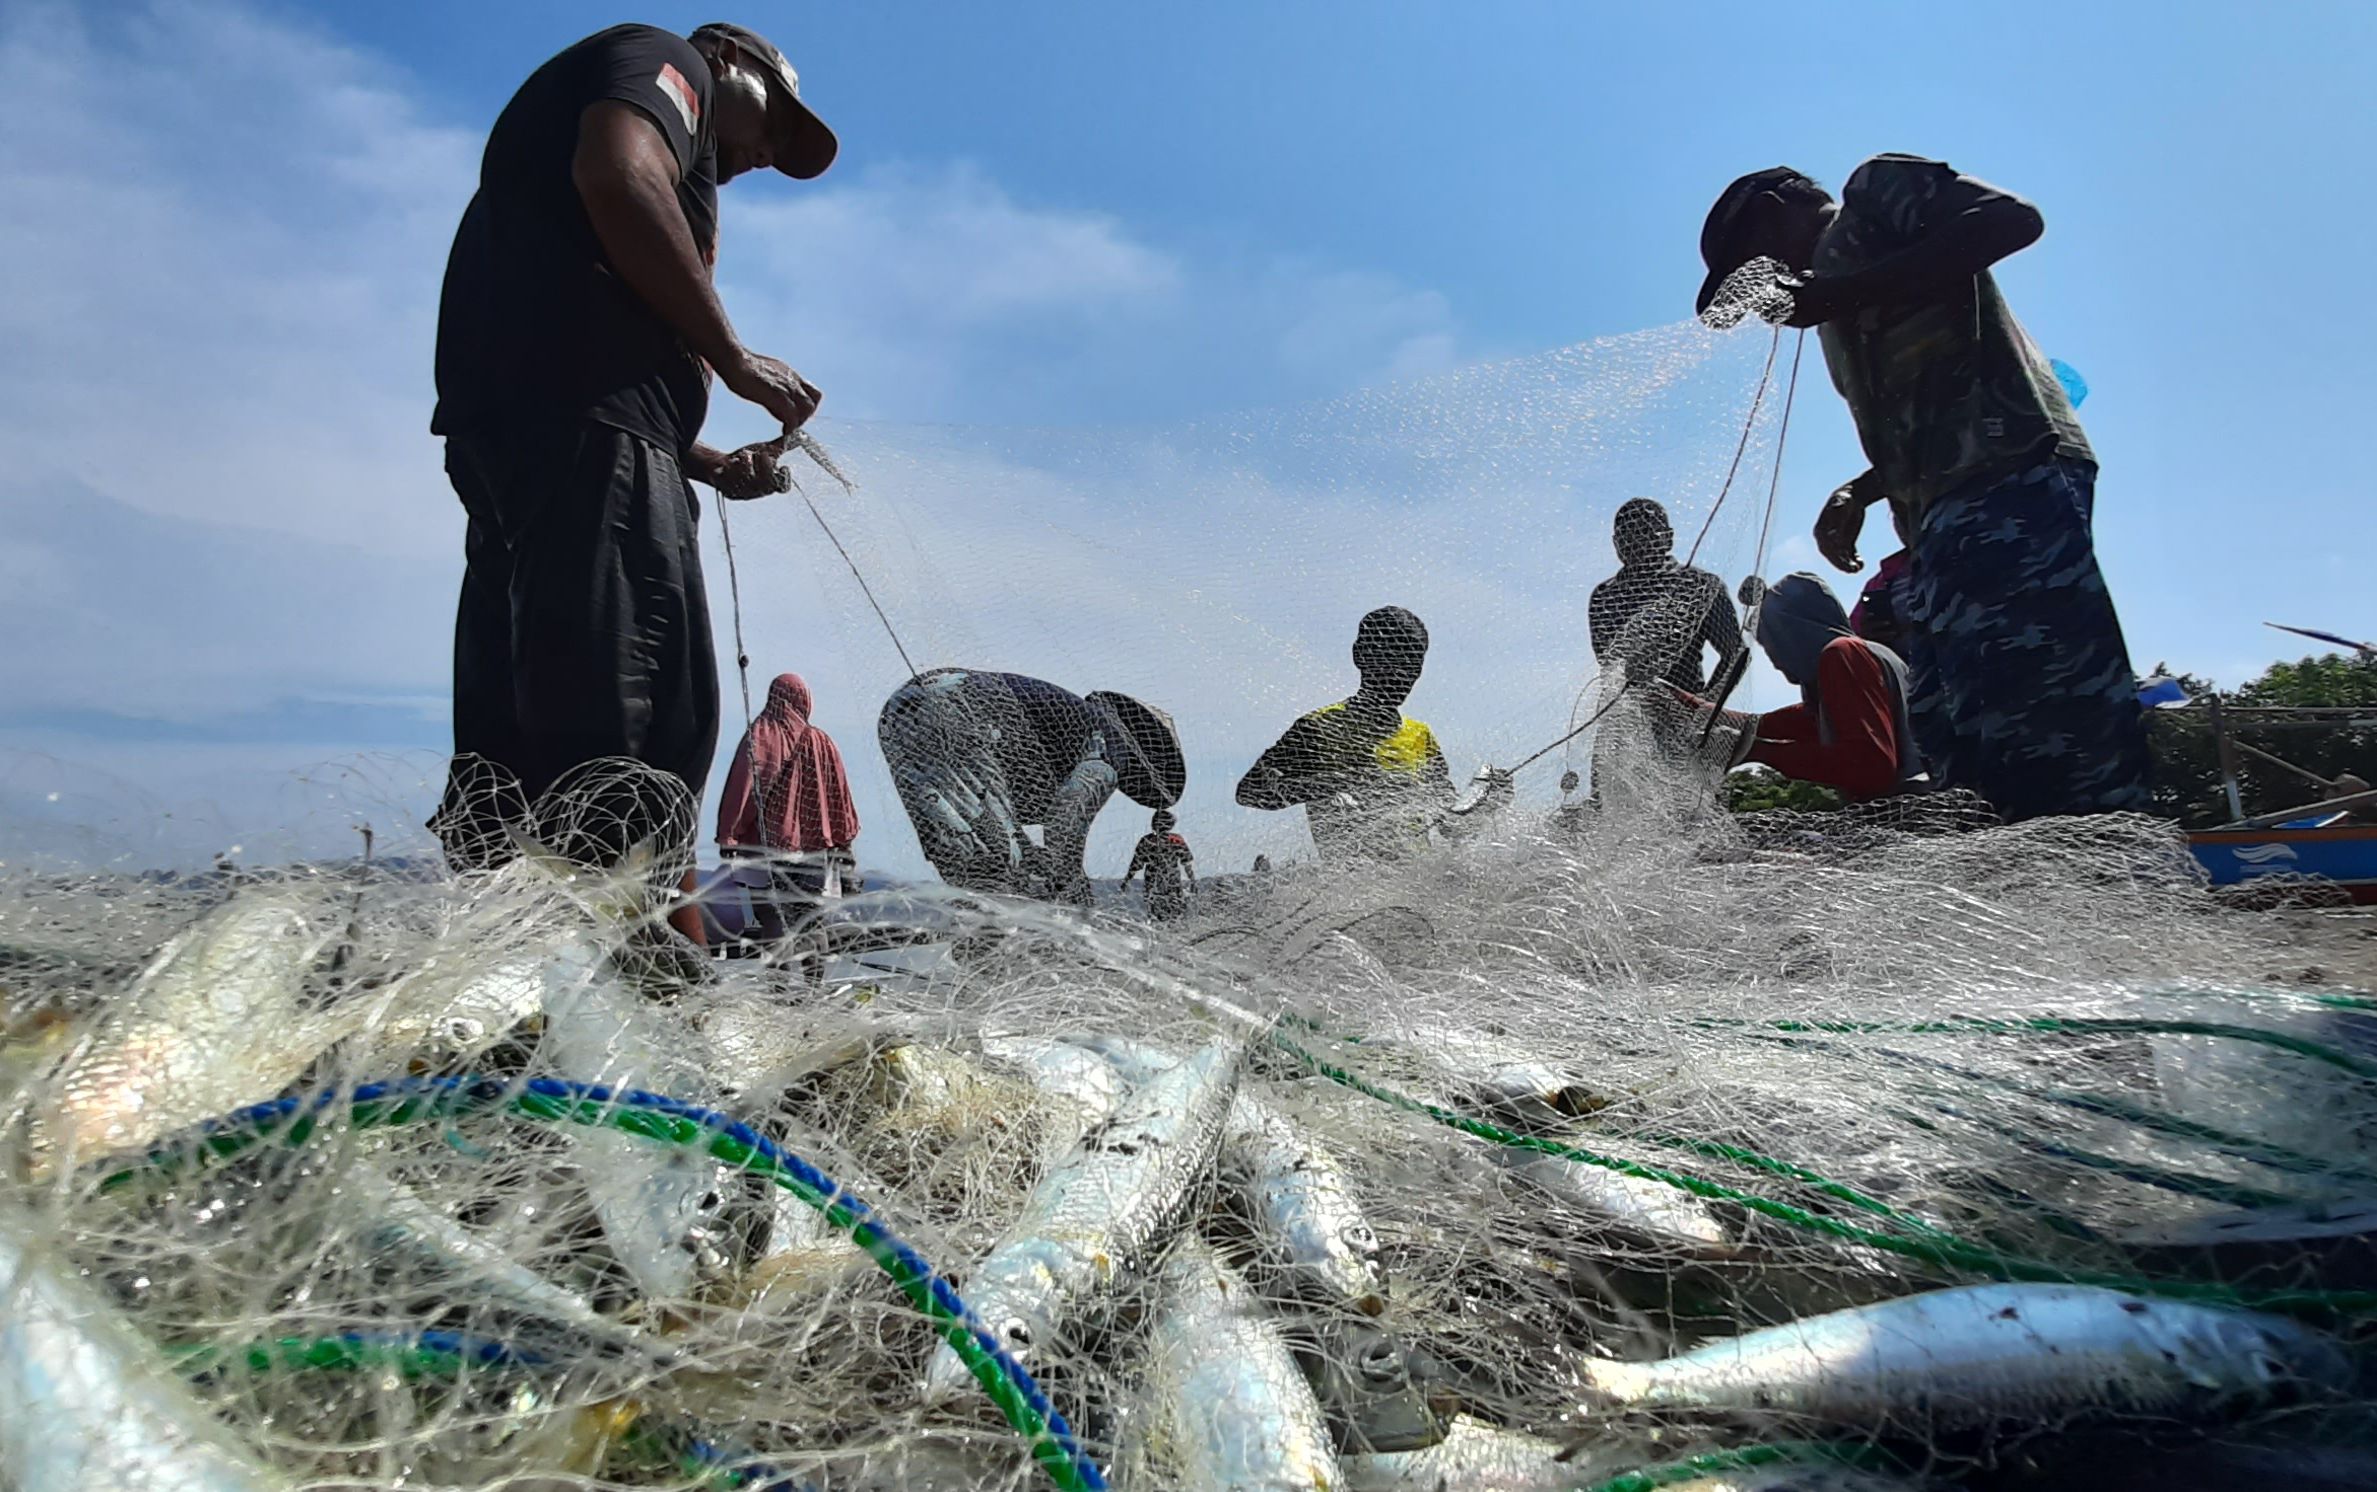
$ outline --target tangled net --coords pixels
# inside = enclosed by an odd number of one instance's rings
[[[71,1399],[93,1372],[167,1377],[149,1412],[187,1439],[219,1434],[255,1486],[1177,1486],[1260,1462],[1264,1485],[1642,1487],[1695,1474],[2068,1486],[2125,1435],[2136,1455],[2353,1456],[2366,1406],[2332,1364],[2377,1307],[2368,1261],[2373,1000],[2303,979],[2351,952],[2352,928],[2222,910],[2201,897],[2167,828],[2142,820],[2072,821],[1936,836],[1866,825],[1851,856],[1828,856],[1820,825],[1749,833],[1677,783],[1666,815],[1556,817],[1411,863],[1240,880],[1167,925],[913,892],[845,915],[912,927],[930,901],[946,953],[920,972],[809,984],[789,962],[674,957],[638,882],[529,860],[474,878],[324,873],[120,887],[94,922],[89,885],[19,880],[7,904],[12,1180],[0,1214],[19,1292],[71,1280],[127,1331],[31,1400]],[[2105,1374],[2032,1395],[1974,1373],[1922,1389],[1884,1383],[1882,1412],[1623,1402],[1606,1370],[1778,1325],[1988,1282],[2043,1291],[2067,1281],[2279,1329],[2254,1368],[2153,1392]],[[964,1303],[1020,1298],[991,1259],[1086,1227],[1097,1266],[1038,1314]],[[81,1485],[126,1474],[91,1447]]]
[[[1584,656],[1583,595],[1617,500],[1655,490],[1718,574],[1760,567],[1774,343],[1728,353],[1676,330],[1612,352],[1566,354],[1229,432],[1042,437],[1030,460],[977,433],[859,431],[840,452],[869,484],[1043,516],[1035,544],[1068,600],[1150,607],[1162,646],[1113,647],[1066,610],[1005,609],[973,593],[1015,560],[972,528],[907,566],[896,513],[852,503],[834,521],[922,662],[983,662],[1144,693],[1182,718],[1193,758],[1182,823],[1210,867],[1282,845],[1282,817],[1234,839],[1227,782],[1291,716],[1332,696],[1353,618],[1378,601],[1410,600],[1439,638],[1430,677],[1467,683],[1447,744],[1504,762],[1583,722],[1556,759],[1593,776],[1589,798],[1523,779],[1518,803],[1456,843],[1404,860],[1208,876],[1187,916],[1153,925],[1115,896],[1087,915],[926,886],[856,897],[835,912],[822,981],[797,949],[708,961],[663,923],[693,805],[588,779],[533,808],[523,858],[468,876],[343,860],[183,877],[14,863],[1,875],[0,1486],[279,1488],[1549,1488],[2377,1486],[2377,1425],[2358,1364],[2377,1304],[2373,945],[2354,914],[2227,910],[2206,897],[2173,830],[2142,818],[1997,825],[1951,800],[1842,815],[1727,815],[1714,788],[1732,744],[1623,683],[1679,664],[1706,618],[1645,603],[1603,673]],[[1110,498],[1223,463],[1209,536],[1150,577],[1102,549]],[[810,675],[859,719],[898,681],[871,613],[850,612],[851,655]],[[1209,711],[1183,695],[1249,650],[1277,670]],[[898,818],[878,763],[852,753],[874,844]],[[1367,530],[1354,503],[1300,499],[1388,483],[1406,506]],[[1115,864],[1138,824],[1113,824],[1092,863]],[[763,570],[771,539],[750,524],[744,573]],[[1514,635],[1556,661],[1498,664]],[[1678,412],[1717,433],[1671,446]],[[1752,500],[1718,509],[1737,466]]]

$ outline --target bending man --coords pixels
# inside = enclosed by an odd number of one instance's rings
[[[1048,681],[1012,674],[944,667],[919,675],[890,696],[879,717],[879,741],[926,858],[950,885],[1090,905],[1092,898],[1083,863],[1090,824],[1117,790],[1149,809],[1169,808],[1185,788],[1186,762],[1169,716],[1128,696],[1105,690],[1080,697]],[[1037,845],[1025,832],[1028,825],[1044,830]]]
[[[1792,273],[1788,325],[1819,328],[1828,368],[1853,415],[1872,468],[1832,494],[1815,529],[1820,551],[1844,572],[1862,568],[1855,546],[1866,508],[1887,497],[1903,521],[1910,553],[1903,635],[1913,652],[1918,727],[1942,784],[1978,791],[2009,821],[2050,814],[2142,809],[2147,803],[2148,750],[2125,641],[2092,550],[2094,457],[2061,384],[2006,306],[1990,267],[2039,239],[2044,221],[2031,204],[1931,159],[1883,154],[1852,173],[1838,202],[1804,174],[1782,167],[1737,179],[1710,210],[1701,239],[1708,275],[1697,302],[1703,315],[1739,315],[1736,301],[1717,297],[1736,268],[1763,256]]]
[[[1758,615],[1757,640],[1779,673],[1802,690],[1802,701],[1755,718],[1755,737],[1745,759],[1767,765],[1789,777],[1835,788],[1848,802],[1861,802],[1923,787],[1923,759],[1910,731],[1906,667],[1892,650],[1854,635],[1837,599],[1816,575],[1798,572],[1769,587]]]

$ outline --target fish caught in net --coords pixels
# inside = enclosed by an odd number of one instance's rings
[[[922,667],[993,663],[1150,700],[1188,744],[1181,823],[1210,861],[1276,852],[1263,874],[1211,876],[1181,913],[1155,922],[1108,889],[1084,909],[913,879],[846,899],[835,957],[701,958],[664,920],[690,853],[691,803],[610,763],[502,815],[521,826],[496,867],[453,872],[423,856],[165,876],[51,856],[0,875],[2,1485],[12,1487],[1814,1489],[2372,1485],[2377,1451],[2364,1357],[2377,1304],[2377,960],[2351,917],[2231,910],[2207,899],[2173,829],[2140,817],[1994,822],[1973,804],[1895,802],[1850,815],[1730,815],[1715,788],[1734,743],[1630,683],[1722,661],[1717,602],[1759,561],[1764,487],[1719,507],[1729,464],[1769,449],[1757,391],[1772,346],[1682,329],[1214,431],[853,433],[836,456],[932,524],[853,496],[835,523]],[[1425,617],[1447,753],[1508,764],[1591,718],[1491,812],[1398,853],[1317,853],[1299,815],[1236,809],[1230,787],[1287,724],[1351,685],[1343,651],[1379,604]],[[815,679],[874,708],[910,676],[857,612]],[[937,516],[1030,491],[1046,524],[998,544]],[[1644,573],[1609,635],[1586,614],[1616,533]],[[852,755],[870,836],[896,840],[903,809],[882,764]],[[1108,874],[1140,826],[1101,823],[1086,852]],[[744,524],[745,573],[793,530]],[[990,598],[1023,565],[1053,590]],[[1555,757],[1593,786],[1554,798]]]

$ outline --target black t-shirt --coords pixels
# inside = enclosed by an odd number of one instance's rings
[[[677,199],[704,259],[715,259],[716,160],[710,68],[685,39],[654,27],[630,23],[590,36],[544,63],[520,88],[490,130],[478,190],[464,214],[452,247],[441,299],[435,365],[439,399],[431,430],[444,435],[476,433],[538,418],[581,416],[628,431],[681,455],[696,439],[707,413],[707,371],[678,336],[608,265],[571,176],[582,113],[595,102],[618,99],[642,110],[662,130],[680,165]]]

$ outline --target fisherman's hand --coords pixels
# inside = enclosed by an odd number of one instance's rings
[[[1814,537],[1819,551],[1827,561],[1843,572],[1854,573],[1864,568],[1856,545],[1871,498],[1861,486],[1862,478],[1838,488],[1825,503],[1814,526]]]
[[[722,382],[737,396],[758,405],[780,421],[787,432],[801,427],[815,412],[822,399],[821,391],[780,360],[746,351],[718,371]]]
[[[1781,318],[1781,325],[1801,329],[1815,328],[1857,309],[1844,281],[1839,278],[1805,274],[1780,280],[1780,285],[1791,297],[1790,313]]]
[[[708,475],[700,477],[729,499],[746,500],[771,495],[785,490],[779,452],[771,441],[749,445],[722,457]]]

